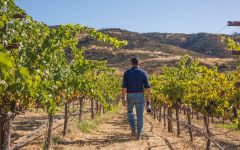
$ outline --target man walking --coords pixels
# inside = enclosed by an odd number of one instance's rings
[[[137,140],[140,140],[142,136],[143,127],[143,123],[144,101],[144,88],[146,92],[146,96],[147,104],[150,104],[150,86],[148,78],[148,74],[143,70],[139,68],[139,58],[134,56],[131,60],[132,64],[132,68],[128,69],[124,74],[123,78],[122,93],[122,102],[125,107],[126,105],[126,100],[127,102],[127,107],[128,121],[129,121],[132,132],[132,136],[137,136]],[[136,132],[135,123],[134,118],[133,109],[135,105],[136,110],[137,122],[137,135]],[[126,95],[127,93],[127,97],[126,99]]]

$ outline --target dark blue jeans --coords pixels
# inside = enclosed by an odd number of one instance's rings
[[[143,129],[143,120],[144,104],[144,94],[142,93],[131,93],[127,94],[127,106],[128,116],[128,120],[130,124],[131,129],[135,130],[135,123],[133,111],[134,105],[136,109],[137,123],[137,134],[140,135],[142,133]]]

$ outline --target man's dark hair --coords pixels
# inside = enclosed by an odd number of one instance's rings
[[[137,56],[136,57],[132,57],[131,59],[132,65],[137,66],[138,65],[140,60],[139,59]]]

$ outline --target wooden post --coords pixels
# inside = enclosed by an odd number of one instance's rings
[[[155,120],[156,118],[156,107],[154,105],[153,110],[153,114]]]
[[[64,118],[65,116],[64,121],[64,125],[63,136],[66,136],[67,134],[68,127],[69,117],[69,107],[68,102],[65,102],[65,114]]]
[[[13,114],[11,113],[5,113],[7,114],[3,114],[1,115],[0,130],[0,149],[4,150],[8,150],[10,147],[10,143],[11,141],[10,136],[11,134],[10,129],[12,122],[12,118]]]
[[[47,133],[47,137],[45,141],[44,148],[44,150],[49,150],[50,148],[52,136],[51,137],[53,123],[54,119],[54,116],[51,114],[49,114],[48,117],[48,126]]]
[[[104,107],[103,105],[102,107],[102,111],[104,115],[106,112],[105,108]]]
[[[187,108],[187,114],[188,124],[189,128],[188,126],[189,134],[191,142],[193,142],[192,128],[191,121],[191,116],[190,118],[191,114],[190,108]]]
[[[211,133],[209,127],[209,123],[208,118],[205,114],[204,117],[204,122],[208,136],[211,138]],[[210,147],[211,141],[209,138],[207,141],[206,150],[210,150]]]
[[[79,109],[79,122],[81,122],[83,118],[83,109],[84,101],[83,103],[84,99],[83,97],[79,97],[79,106],[80,104]]]
[[[91,119],[95,119],[94,105],[94,101],[95,100],[91,99]]]
[[[168,107],[168,132],[173,132],[173,128],[172,119],[172,107]]]
[[[101,115],[102,109],[102,104],[100,104],[99,109],[99,115]]]
[[[159,108],[159,114],[158,118],[159,122],[161,122],[162,112],[162,105],[160,105]]]
[[[96,103],[96,112],[99,116],[99,104],[97,100]]]
[[[166,106],[164,106],[164,113],[163,111],[164,115],[163,113],[164,119],[163,117],[164,121],[164,128],[166,125]]]
[[[179,115],[179,105],[177,102],[176,107],[176,116],[177,130],[177,136],[179,137],[181,133],[180,128]]]
[[[192,120],[194,116],[194,114],[193,109],[191,109],[191,110]]]

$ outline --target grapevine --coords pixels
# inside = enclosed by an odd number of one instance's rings
[[[97,41],[102,42],[117,48],[126,45],[127,41],[120,41],[116,39],[90,28],[79,25],[62,25],[56,28],[49,28],[46,24],[35,21],[16,5],[13,0],[1,0],[0,25],[1,32],[0,47],[0,72],[1,76],[0,89],[0,95],[1,121],[1,137],[0,144],[2,149],[9,149],[10,143],[10,133],[9,129],[11,125],[12,119],[16,116],[17,112],[22,112],[30,108],[41,107],[48,113],[48,130],[44,148],[49,150],[51,141],[51,130],[53,123],[54,116],[58,110],[59,106],[63,104],[67,104],[71,101],[73,96],[78,97],[82,96],[97,100],[107,108],[111,107],[110,103],[107,103],[106,99],[113,100],[117,89],[113,86],[119,87],[119,83],[115,76],[114,70],[106,66],[106,63],[102,62],[89,61],[84,59],[83,55],[84,47],[77,48],[79,38],[79,34],[86,34]],[[72,53],[68,53],[66,49],[70,49]],[[113,87],[111,91],[109,86]],[[71,57],[69,60],[69,54]]]

